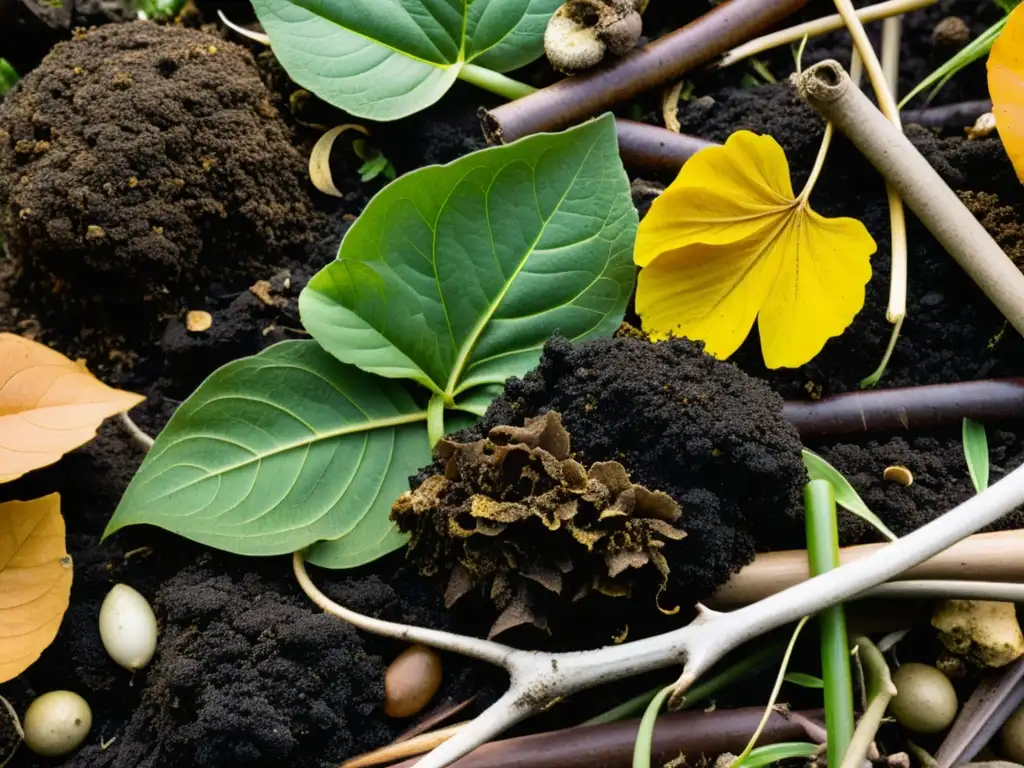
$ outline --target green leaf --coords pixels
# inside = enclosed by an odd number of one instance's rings
[[[377,120],[395,120],[432,105],[448,90],[468,62],[500,73],[526,65],[542,54],[545,25],[562,0],[334,0],[252,0],[255,11],[270,40],[273,52],[294,81],[340,109],[359,117]]]
[[[818,746],[808,742],[782,742],[756,748],[742,761],[734,764],[731,768],[758,768],[776,763],[783,760],[801,758],[806,759],[814,756],[817,752]]]
[[[219,549],[246,555],[277,555],[301,549],[321,540],[339,540],[321,544],[311,553],[311,561],[343,568],[368,562],[403,545],[389,518],[390,504],[407,488],[408,477],[431,459],[424,426],[427,414],[399,383],[380,379],[336,360],[311,340],[279,343],[255,356],[234,361],[212,374],[178,409],[159,437],[129,486],[105,532],[105,537],[130,524],[150,523]]]
[[[987,488],[989,483],[989,453],[985,425],[964,417],[962,429],[962,438],[965,456],[970,476],[976,490],[979,494]]]
[[[19,81],[19,75],[11,64],[4,58],[0,58],[0,96],[4,95]]]
[[[804,448],[802,452],[803,462],[811,480],[822,479],[829,481],[833,487],[836,503],[840,506],[861,518],[872,525],[886,537],[892,540],[896,540],[897,536],[889,530],[877,515],[870,510],[847,480],[839,471],[820,456]]]
[[[611,114],[562,133],[531,136],[513,143],[476,152],[443,166],[431,166],[404,175],[378,193],[344,237],[337,259],[315,275],[299,297],[303,323],[321,345],[340,360],[385,377],[410,379],[443,396],[448,407],[472,388],[500,383],[535,366],[544,343],[556,330],[571,340],[611,334],[621,322],[633,284],[632,248],[638,220],[620,158]]]
[[[653,740],[653,733],[658,715],[665,701],[675,688],[675,684],[663,688],[650,702],[642,716],[634,746],[633,763],[633,768],[651,768],[651,752]]]
[[[790,672],[785,675],[785,681],[805,688],[814,689],[822,689],[824,685],[823,679],[805,673],[795,672]]]

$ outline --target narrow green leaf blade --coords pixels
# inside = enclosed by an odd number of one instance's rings
[[[788,672],[784,678],[785,681],[805,688],[814,689],[822,689],[824,685],[823,679],[805,673],[797,672]]]
[[[105,531],[106,536],[130,524],[153,524],[196,541],[231,552],[248,555],[276,555],[302,549],[319,540],[352,537],[335,561],[356,564],[376,558],[402,545],[388,518],[393,500],[408,487],[407,478],[430,459],[425,427],[426,414],[397,382],[383,381],[337,361],[312,341],[291,341],[275,345],[255,356],[234,361],[213,373],[177,410],[134,477]]]
[[[557,0],[402,0],[253,0],[254,9],[270,40],[273,51],[293,80],[328,102],[358,117],[392,121],[423,109],[437,101],[453,84],[463,64],[479,57],[482,66],[503,71],[521,66],[542,55],[545,23],[561,2]]]
[[[533,367],[553,329],[572,340],[610,334],[621,322],[633,284],[632,246],[638,221],[619,156],[613,118],[610,114],[562,133],[534,135],[513,143],[476,152],[444,166],[427,167],[401,177],[378,193],[346,234],[337,259],[315,275],[299,297],[304,325],[329,352],[343,361],[386,377],[412,379],[445,396],[447,402],[473,387],[500,383]]]
[[[675,688],[674,684],[663,688],[649,703],[641,719],[634,747],[633,762],[633,768],[651,768],[651,753],[653,741],[653,733],[659,713],[665,701]]]
[[[804,448],[802,452],[803,462],[811,480],[821,479],[829,481],[833,487],[837,504],[861,518],[872,525],[886,537],[894,541],[897,536],[889,530],[877,515],[870,510],[847,480],[839,471],[820,456]]]
[[[807,742],[781,742],[776,744],[766,745],[755,749],[741,762],[731,768],[758,768],[776,763],[783,760],[814,757],[818,749],[817,745]]]
[[[989,453],[986,430],[983,424],[964,417],[962,429],[962,438],[965,456],[970,476],[977,493],[982,493],[989,485]]]

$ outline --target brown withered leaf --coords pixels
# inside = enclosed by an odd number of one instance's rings
[[[0,333],[0,482],[11,481],[32,470],[54,463],[66,453],[92,439],[105,418],[130,409],[143,400],[142,396],[108,387],[89,373],[83,365],[75,362],[41,344],[10,333]]]
[[[409,555],[425,575],[448,574],[445,602],[450,607],[474,589],[492,601],[497,615],[490,635],[528,623],[547,630],[547,617],[559,600],[579,601],[591,594],[619,597],[632,594],[639,573],[660,594],[667,582],[668,565],[662,551],[667,542],[681,540],[686,534],[675,525],[682,515],[678,504],[665,493],[633,484],[625,467],[614,461],[595,463],[588,469],[571,457],[571,440],[556,411],[527,420],[523,426],[497,426],[483,440],[466,443],[444,439],[435,452],[443,473],[428,476],[416,489],[400,496],[391,513],[401,530],[411,532]]]

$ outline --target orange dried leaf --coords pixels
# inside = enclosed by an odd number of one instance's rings
[[[763,357],[768,368],[801,366],[819,353],[827,340],[843,332],[864,304],[865,286],[871,275],[870,257],[877,247],[863,224],[852,218],[825,218],[814,212],[803,197],[794,197],[785,153],[772,137],[739,130],[722,146],[702,149],[685,164],[677,178],[653,204],[639,227],[634,253],[635,263],[642,267],[637,286],[636,306],[645,330],[655,339],[677,336],[703,341],[707,352],[723,359],[737,351],[757,319]]]
[[[60,512],[60,496],[55,493],[32,501],[12,501],[0,504],[0,683],[8,681],[22,672],[38,658],[54,639],[69,603],[72,580],[72,565],[65,546],[65,524]]]
[[[1019,4],[1009,15],[1004,27],[992,47],[987,64],[989,90],[999,136],[1020,180],[1024,183],[1024,11]]]
[[[130,409],[143,400],[142,396],[109,387],[98,380],[81,365],[39,343],[8,333],[0,333],[0,483],[13,480],[30,471],[56,462],[66,453],[92,439],[105,418]]]

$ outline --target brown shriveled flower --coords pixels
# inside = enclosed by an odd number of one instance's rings
[[[443,440],[435,451],[445,473],[429,476],[414,490],[403,494],[393,506],[392,517],[402,531],[411,532],[408,554],[425,575],[448,575],[446,602],[448,607],[479,585],[500,612],[490,631],[491,637],[518,625],[531,624],[547,631],[547,608],[560,598],[577,602],[594,593],[615,597],[628,596],[642,575],[663,589],[670,569],[661,551],[667,541],[681,540],[686,534],[674,525],[682,514],[679,506],[669,495],[631,483],[626,469],[616,461],[594,463],[589,470],[570,457],[570,438],[557,412],[551,411],[526,421],[524,427],[496,426],[482,440],[466,443]]]

